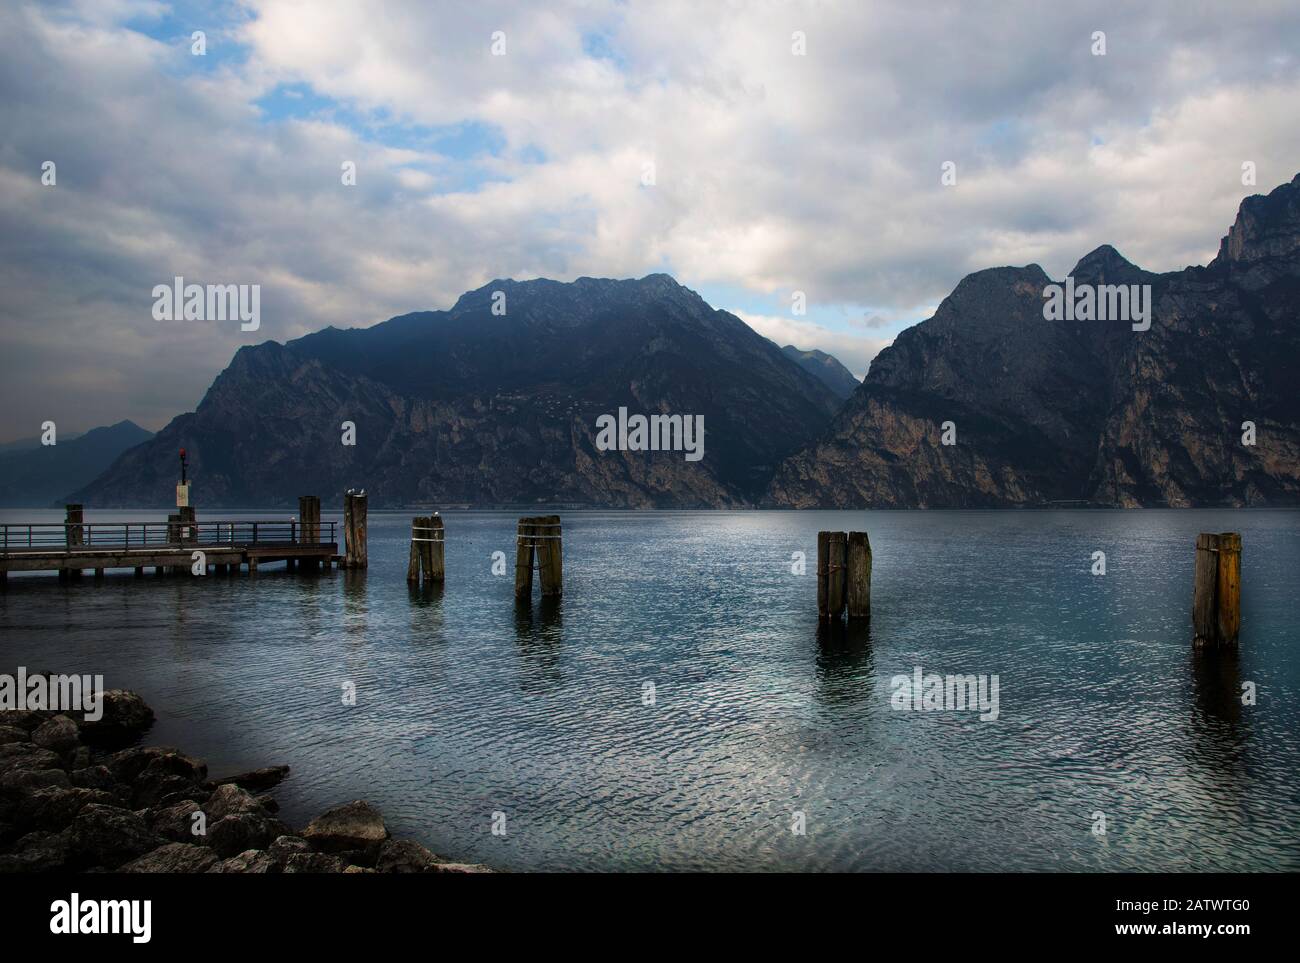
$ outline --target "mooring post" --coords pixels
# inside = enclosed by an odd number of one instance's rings
[[[84,545],[83,508],[82,504],[67,504],[65,509],[66,543],[69,547]]]
[[[868,534],[864,532],[849,532],[847,539],[847,611],[849,619],[870,617],[871,603],[871,579],[872,557]]]
[[[426,543],[428,565],[425,571],[426,580],[437,582],[445,582],[445,532],[443,519],[436,513],[428,519],[429,530],[426,535],[430,540]]]
[[[817,560],[816,575],[818,615],[821,620],[829,618],[828,584],[826,575],[829,568],[829,539],[830,533],[826,531],[819,531],[817,537]]]
[[[1240,574],[1242,542],[1240,533],[1220,533],[1219,538],[1216,603],[1218,640],[1222,644],[1237,644],[1240,626]]]
[[[1240,570],[1242,541],[1239,533],[1203,533],[1197,536],[1192,613],[1195,645],[1235,644],[1238,640],[1240,624]]]
[[[419,581],[421,565],[421,549],[419,541],[428,520],[420,515],[412,518],[412,527],[406,581],[413,584]]]
[[[419,583],[422,574],[424,582],[440,582],[444,581],[443,528],[442,519],[436,514],[431,517],[413,517],[410,550],[407,577],[409,583]]]
[[[346,551],[344,566],[349,569],[368,568],[367,550],[367,497],[364,491],[358,492],[350,490],[345,495],[344,520]]]
[[[537,555],[542,597],[563,595],[562,532],[561,520],[558,514],[535,519],[534,538],[537,544]]]
[[[533,571],[535,555],[535,546],[533,537],[535,518],[528,517],[519,519],[517,530],[517,543],[515,585],[515,600],[527,600],[531,598],[533,579]]]
[[[846,537],[844,532],[818,532],[818,602],[819,618],[836,620],[843,616],[845,604],[846,560]]]
[[[66,543],[69,547],[80,546],[84,545],[83,508],[82,504],[67,504],[65,509]],[[82,574],[81,569],[77,568],[66,569],[68,578],[79,579]]]
[[[318,544],[320,540],[320,501],[318,496],[299,496],[298,538],[302,544]],[[317,561],[313,559],[301,559],[299,568],[306,569],[316,569]]]

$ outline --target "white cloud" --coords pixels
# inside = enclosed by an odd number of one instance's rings
[[[245,337],[220,325],[159,326],[147,313],[150,286],[173,276],[263,284],[263,337],[285,338],[328,325],[370,324],[400,312],[449,306],[461,292],[498,276],[640,276],[667,266],[684,284],[748,290],[760,300],[800,289],[818,302],[896,321],[945,296],[965,273],[992,265],[1037,262],[1056,277],[1102,242],[1155,271],[1210,258],[1242,198],[1241,161],[1255,161],[1262,191],[1293,177],[1300,152],[1300,126],[1282,122],[1300,97],[1300,9],[1272,5],[1246,10],[1161,3],[1069,10],[1033,2],[959,6],[918,17],[914,3],[567,3],[383,4],[244,0],[245,19],[223,28],[214,5],[212,67],[195,72],[186,47],[153,40],[122,25],[162,14],[153,3],[6,6],[0,12],[0,77],[6,90],[0,163],[0,341],[5,388],[0,436],[32,434],[31,423],[57,416],[76,429],[127,416],[153,427],[194,403]],[[882,342],[825,326],[756,314],[746,320],[775,340],[831,351],[859,375]],[[470,159],[356,126],[363,124],[468,125],[504,143],[498,156]],[[287,82],[338,102],[340,111],[292,121],[268,116],[254,101]],[[53,395],[42,386],[72,351],[87,351],[121,377]],[[38,187],[40,161],[59,161],[59,186]],[[1100,22],[1108,32],[1108,56],[1090,56],[1090,35]],[[341,161],[358,162],[357,186],[339,184]],[[790,54],[791,30],[806,31],[808,56]],[[942,161],[956,161],[958,185],[939,185]],[[491,56],[492,31],[506,31],[508,55]],[[218,58],[235,41],[247,44],[246,57]],[[655,186],[640,183],[645,161],[655,162]],[[585,52],[596,33],[612,58]]]

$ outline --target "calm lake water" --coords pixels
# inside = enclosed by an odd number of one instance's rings
[[[105,674],[107,685],[139,690],[160,717],[146,739],[206,758],[214,775],[285,762],[294,770],[278,792],[285,820],[297,826],[329,806],[364,797],[382,808],[395,835],[418,839],[442,856],[514,870],[1300,870],[1300,513],[1263,511],[564,513],[565,596],[558,606],[515,611],[512,581],[516,513],[446,513],[446,590],[413,593],[404,582],[411,514],[372,513],[367,573],[289,574],[277,565],[249,575],[133,579],[129,571],[63,585],[52,576],[12,577],[0,600],[0,666]],[[1197,656],[1191,648],[1189,616],[1195,534],[1231,530],[1244,534],[1240,656]],[[875,552],[870,630],[819,634],[815,597],[816,531],[867,530]],[[999,719],[982,723],[973,712],[891,710],[891,678],[917,667],[933,672],[999,675]],[[87,520],[163,519],[158,512],[87,512]],[[9,511],[1,520],[63,520],[60,512]],[[1095,550],[1107,553],[1107,575],[1089,574]],[[491,574],[492,552],[507,553],[506,576]],[[807,553],[807,575],[792,574],[792,552]],[[356,683],[357,706],[342,705],[343,683]],[[493,812],[506,813],[506,836],[492,835]],[[1257,705],[1241,704],[1244,682],[1255,683]],[[805,813],[806,835],[791,833],[795,812]],[[1095,812],[1105,813],[1106,835],[1093,834]]]

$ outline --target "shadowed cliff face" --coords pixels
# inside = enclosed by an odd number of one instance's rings
[[[325,330],[283,345],[272,342],[241,349],[193,413],[175,418],[154,440],[127,453],[76,498],[93,507],[165,505],[173,502],[177,448],[189,450],[196,506],[295,506],[297,495],[313,493],[335,502],[348,487],[366,488],[377,508],[419,504],[492,506],[540,503],[636,507],[725,507],[752,503],[762,492],[779,462],[824,429],[839,403],[833,392],[734,316],[714,309],[664,274],[638,280],[498,281],[464,295],[450,311],[413,313],[367,329]],[[704,458],[689,463],[682,452],[598,451],[596,419],[622,406],[631,413],[703,415],[705,428]],[[356,446],[340,443],[345,420],[356,424]],[[505,315],[493,314],[493,292],[505,293]]]
[[[1067,499],[1122,506],[1300,505],[1300,176],[1266,196],[1247,198],[1212,264],[1160,275],[1140,271],[1107,246],[1090,253],[1070,272],[1076,284],[1151,284],[1153,312],[1150,330],[1134,331],[1123,321],[1046,321],[1042,288],[1051,282],[1038,266],[986,270],[964,278],[932,318],[904,332],[876,358],[865,380],[819,440],[780,466],[764,502],[792,507],[965,507],[1035,505]],[[942,445],[942,422],[954,422],[957,444]],[[1257,445],[1242,444],[1244,421],[1256,423]]]

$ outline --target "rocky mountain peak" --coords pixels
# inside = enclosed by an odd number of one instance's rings
[[[1139,283],[1146,273],[1121,255],[1114,247],[1108,244],[1103,244],[1081,258],[1069,273],[1077,283],[1108,284],[1126,284]]]
[[[1255,195],[1245,198],[1240,204],[1237,217],[1227,235],[1222,239],[1218,255],[1211,266],[1223,267],[1232,264],[1250,264],[1262,261],[1289,257],[1300,250],[1300,174],[1290,182],[1282,185],[1266,195]]]

